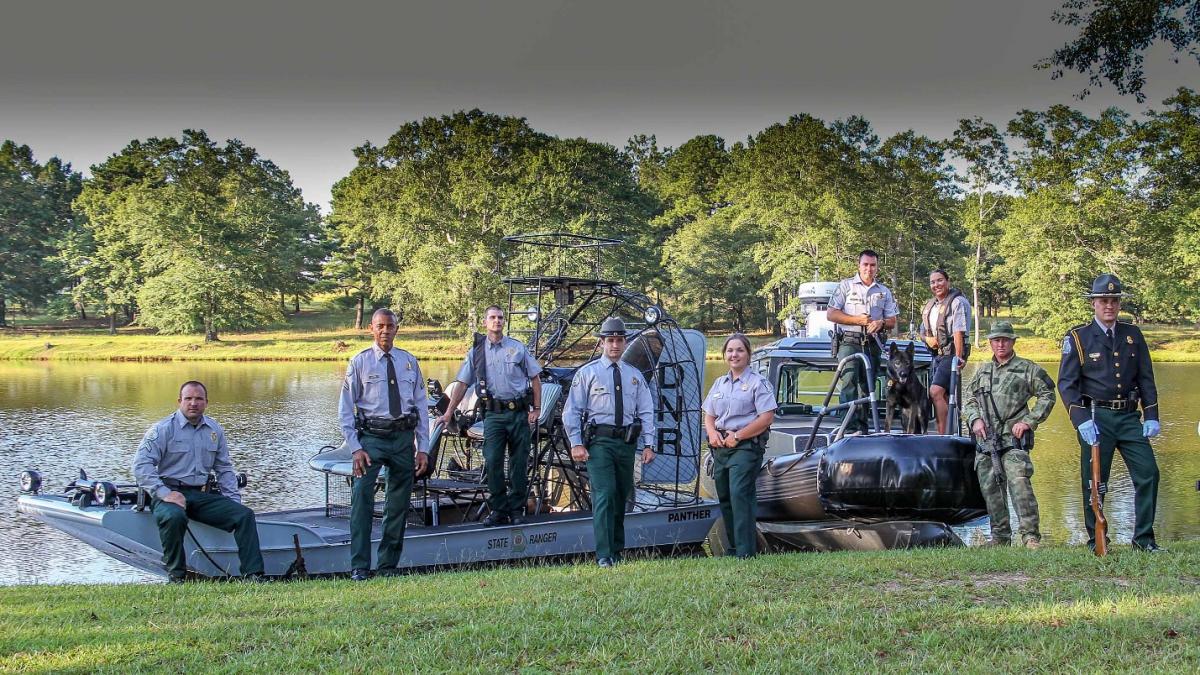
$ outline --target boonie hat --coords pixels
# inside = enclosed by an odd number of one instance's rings
[[[1007,321],[997,321],[992,323],[987,339],[1006,338],[1016,340],[1017,336],[1014,331],[1011,322]]]

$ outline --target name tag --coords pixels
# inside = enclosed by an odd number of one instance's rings
[[[591,389],[593,394],[601,394],[608,393],[607,388],[603,386],[595,386]]]

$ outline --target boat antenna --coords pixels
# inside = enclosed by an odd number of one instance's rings
[[[913,254],[911,260],[911,288],[909,301],[910,309],[909,333],[911,337],[914,332],[916,295],[916,244],[914,239],[912,245]]]

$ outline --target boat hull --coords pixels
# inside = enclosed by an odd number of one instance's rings
[[[930,546],[963,546],[963,542],[950,526],[967,524],[987,514],[974,469],[975,449],[970,439],[954,436],[875,434],[847,437],[808,453],[788,452],[767,458],[756,481],[758,526],[764,550],[781,551],[876,550]],[[792,437],[772,431],[772,445],[789,449],[795,446]],[[713,548],[720,548],[725,536],[718,522]],[[704,495],[714,496],[712,482],[708,475]]]
[[[586,512],[541,515],[520,526],[487,528],[475,523],[430,527],[408,527],[399,568],[418,570],[522,560],[582,557],[595,552],[591,514]],[[165,576],[158,533],[152,514],[129,507],[79,507],[62,497],[46,495],[22,495],[18,501],[18,512],[38,519],[135,568]],[[323,508],[257,514],[257,522],[266,576],[284,576],[296,560],[297,540],[309,575],[333,575],[349,573],[350,541],[346,518],[327,518]],[[714,503],[701,501],[692,505],[631,512],[625,518],[627,551],[642,551],[671,554],[697,554],[719,511]],[[189,569],[206,578],[240,574],[236,545],[231,534],[193,521],[184,547]],[[377,550],[380,524],[376,521],[372,549]]]

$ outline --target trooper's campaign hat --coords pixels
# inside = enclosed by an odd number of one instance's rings
[[[626,328],[623,320],[617,317],[608,317],[602,324],[600,330],[595,334],[599,337],[618,336],[626,336]]]
[[[1111,297],[1119,298],[1129,295],[1123,291],[1123,286],[1121,282],[1115,275],[1109,274],[1102,274],[1095,279],[1091,288],[1091,292],[1084,296],[1089,299]]]

